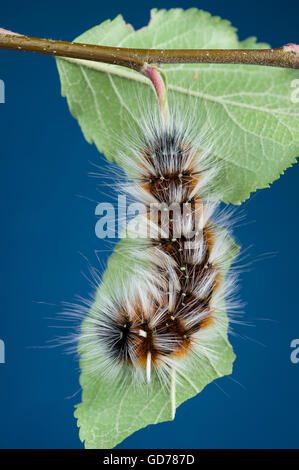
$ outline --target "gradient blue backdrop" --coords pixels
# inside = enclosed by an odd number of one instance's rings
[[[89,177],[90,161],[104,164],[104,157],[85,141],[76,121],[71,117],[65,100],[60,95],[60,86],[54,60],[44,56],[0,50],[0,77],[6,84],[6,103],[0,105],[1,167],[0,171],[1,253],[0,281],[1,293],[0,336],[6,343],[6,364],[0,364],[0,448],[77,448],[82,446],[73,414],[75,404],[80,400],[78,363],[60,349],[32,348],[46,345],[58,332],[49,326],[59,324],[57,317],[61,301],[72,301],[77,293],[85,297],[90,287],[81,272],[88,270],[80,252],[96,265],[95,250],[107,249],[102,258],[105,265],[111,247],[95,237],[95,203],[81,197],[100,200],[95,181]],[[251,246],[251,260],[269,252],[276,252],[275,257],[255,263],[242,277],[241,297],[247,302],[245,319],[254,323],[255,327],[235,326],[236,335],[231,338],[237,356],[232,377],[221,379],[210,385],[198,396],[179,408],[175,422],[151,426],[134,434],[121,444],[122,448],[157,448],[298,447],[298,406],[299,366],[290,362],[290,341],[299,337],[298,290],[298,188],[299,166],[295,166],[269,189],[257,192],[244,206],[246,224],[236,229],[237,240],[245,247]],[[238,28],[241,40],[252,34],[274,46],[296,41],[298,10],[294,1],[276,2],[265,0],[248,5],[238,1],[147,1],[140,2],[58,1],[18,1],[1,6],[1,26],[33,36],[70,40],[91,27],[120,13],[137,28],[148,23],[150,7],[199,7],[229,20]],[[66,327],[58,333],[68,333]]]

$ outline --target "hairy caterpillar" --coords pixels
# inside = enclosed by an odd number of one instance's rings
[[[223,317],[224,300],[234,290],[234,278],[227,274],[232,243],[227,226],[228,217],[218,211],[216,202],[219,198],[216,189],[216,184],[221,172],[215,164],[212,148],[206,148],[204,131],[200,137],[193,132],[192,118],[185,115],[177,108],[173,108],[166,119],[159,113],[145,113],[139,124],[139,128],[131,138],[130,155],[124,151],[118,157],[132,181],[122,185],[122,189],[142,203],[144,208],[143,214],[138,218],[138,233],[123,250],[128,262],[127,272],[120,270],[113,286],[96,298],[84,322],[80,338],[81,344],[80,350],[89,364],[92,372],[104,371],[110,375],[112,380],[123,380],[129,377],[150,384],[152,375],[156,374],[162,383],[169,383],[174,371],[179,375],[184,366],[184,359],[191,355],[199,357],[206,352],[204,340],[212,337]],[[209,349],[209,354],[216,353]]]

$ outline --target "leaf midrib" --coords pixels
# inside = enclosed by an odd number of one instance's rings
[[[218,103],[223,106],[228,105],[252,110],[273,115],[284,115],[288,116],[299,117],[299,113],[294,113],[277,109],[271,109],[257,106],[246,103],[242,103],[225,99],[201,92],[170,84],[168,84],[168,88],[173,91],[187,95],[196,97],[204,100]],[[136,72],[130,71],[106,64],[102,63],[84,60],[68,58],[62,58],[62,60],[78,65],[81,67],[84,66],[88,68],[99,72],[106,73],[110,76],[113,75],[130,80],[132,80],[150,86],[151,85],[147,78]]]

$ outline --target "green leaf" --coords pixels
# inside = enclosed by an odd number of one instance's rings
[[[217,315],[216,331],[212,338],[204,340],[201,344],[206,351],[204,356],[200,357],[190,354],[184,362],[184,372],[178,372],[172,381],[171,389],[162,386],[154,375],[150,388],[146,385],[127,384],[121,388],[119,383],[114,383],[106,377],[104,373],[96,376],[90,372],[90,363],[88,357],[84,353],[84,344],[80,345],[81,360],[80,365],[82,371],[80,381],[83,390],[82,397],[82,403],[78,405],[75,413],[80,429],[80,439],[85,442],[86,448],[111,448],[115,446],[132,433],[148,425],[174,419],[175,410],[180,404],[199,393],[207,384],[216,379],[232,372],[232,366],[235,356],[227,337],[228,320],[223,306]],[[124,282],[129,279],[137,265],[132,265],[130,271],[128,262],[130,258],[132,244],[136,247],[137,239],[124,238],[118,244],[108,263],[108,267],[104,275],[96,296],[95,304],[100,300],[102,293],[114,288],[116,280],[121,278]],[[231,262],[238,252],[238,248],[230,238],[226,268],[225,266],[224,271],[228,269]]]
[[[260,188],[268,187],[283,171],[294,163],[298,154],[299,135],[298,130],[298,105],[291,101],[292,81],[299,76],[297,70],[270,67],[208,64],[175,64],[162,66],[167,78],[171,101],[178,101],[188,112],[197,115],[193,125],[199,131],[206,122],[212,129],[209,139],[213,142],[217,158],[223,162],[223,177],[219,183],[219,191],[224,201],[237,204],[249,197],[250,193]],[[117,159],[120,142],[124,144],[133,131],[141,111],[140,101],[154,100],[155,96],[148,80],[136,72],[120,67],[93,62],[73,59],[57,59],[63,94],[67,99],[71,112],[77,119],[88,142],[94,142],[99,150],[110,160]],[[104,45],[143,48],[263,48],[266,44],[257,44],[253,37],[239,43],[235,30],[229,22],[193,8],[185,11],[180,9],[152,11],[149,26],[136,31],[119,16],[113,21],[108,20],[79,36],[75,41]]]
[[[295,103],[291,102],[292,80],[298,76],[295,70],[253,66],[191,64],[162,66],[167,78],[170,105],[177,102],[194,116],[194,129],[200,131],[207,122],[211,129],[209,137],[215,151],[216,157],[223,165],[223,177],[219,182],[219,192],[225,202],[239,203],[248,197],[251,192],[267,186],[295,161],[298,153],[298,111]],[[84,354],[84,343],[80,345],[82,371],[80,381],[83,389],[82,403],[77,406],[76,413],[81,438],[87,448],[108,448],[116,445],[133,432],[147,425],[173,419],[176,407],[199,392],[214,379],[231,373],[234,354],[227,338],[228,321],[223,305],[216,321],[216,334],[205,342],[206,354],[199,359],[191,354],[184,360],[184,374],[177,371],[170,389],[161,386],[154,376],[151,388],[129,384],[121,389],[101,372],[96,377],[90,374],[89,358]],[[63,94],[67,99],[71,112],[77,119],[88,142],[94,142],[110,161],[117,160],[120,146],[125,146],[137,127],[144,103],[156,100],[151,84],[146,78],[134,71],[120,67],[73,59],[57,59]],[[122,47],[151,48],[263,48],[266,44],[257,44],[255,37],[239,42],[235,30],[228,22],[196,9],[187,10],[176,9],[168,11],[153,11],[149,26],[135,32],[119,15],[114,21],[107,21],[78,37],[75,41]],[[117,278],[126,279],[132,274],[128,268],[131,239],[123,239],[111,257],[96,297],[95,303],[99,302],[103,292],[113,288]],[[231,240],[229,264],[236,254],[237,248]],[[132,263],[131,270],[137,266]]]

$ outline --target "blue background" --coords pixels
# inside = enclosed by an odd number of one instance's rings
[[[6,84],[6,103],[0,105],[1,144],[0,195],[1,228],[0,235],[1,264],[0,269],[1,300],[0,335],[6,346],[6,364],[0,364],[0,448],[82,448],[73,414],[75,404],[80,401],[78,364],[75,358],[64,353],[63,349],[44,347],[58,334],[68,333],[67,327],[56,331],[61,301],[72,301],[77,293],[85,297],[90,288],[82,273],[88,267],[80,252],[96,265],[95,249],[105,249],[101,259],[104,265],[111,248],[95,237],[95,203],[90,200],[100,200],[95,181],[87,176],[93,162],[104,164],[104,157],[85,141],[76,121],[71,117],[66,102],[60,95],[60,86],[54,60],[44,56],[0,50],[0,77]],[[245,247],[251,246],[249,258],[253,261],[265,253],[276,251],[276,255],[255,263],[242,276],[241,298],[247,302],[244,318],[256,326],[235,326],[231,340],[237,355],[233,375],[210,384],[200,395],[179,408],[174,422],[151,426],[134,434],[121,444],[121,448],[157,448],[298,447],[298,417],[299,366],[290,362],[290,341],[299,337],[298,285],[299,252],[298,247],[298,188],[299,166],[294,166],[268,190],[259,191],[244,206],[246,223],[236,229],[236,239]],[[241,40],[252,34],[276,47],[297,40],[298,12],[295,1],[278,2],[262,0],[248,5],[234,0],[190,2],[185,0],[168,2],[134,2],[64,1],[19,1],[1,6],[1,26],[33,36],[70,40],[91,27],[120,13],[137,28],[148,23],[150,7],[199,7],[229,20],[238,28]]]

